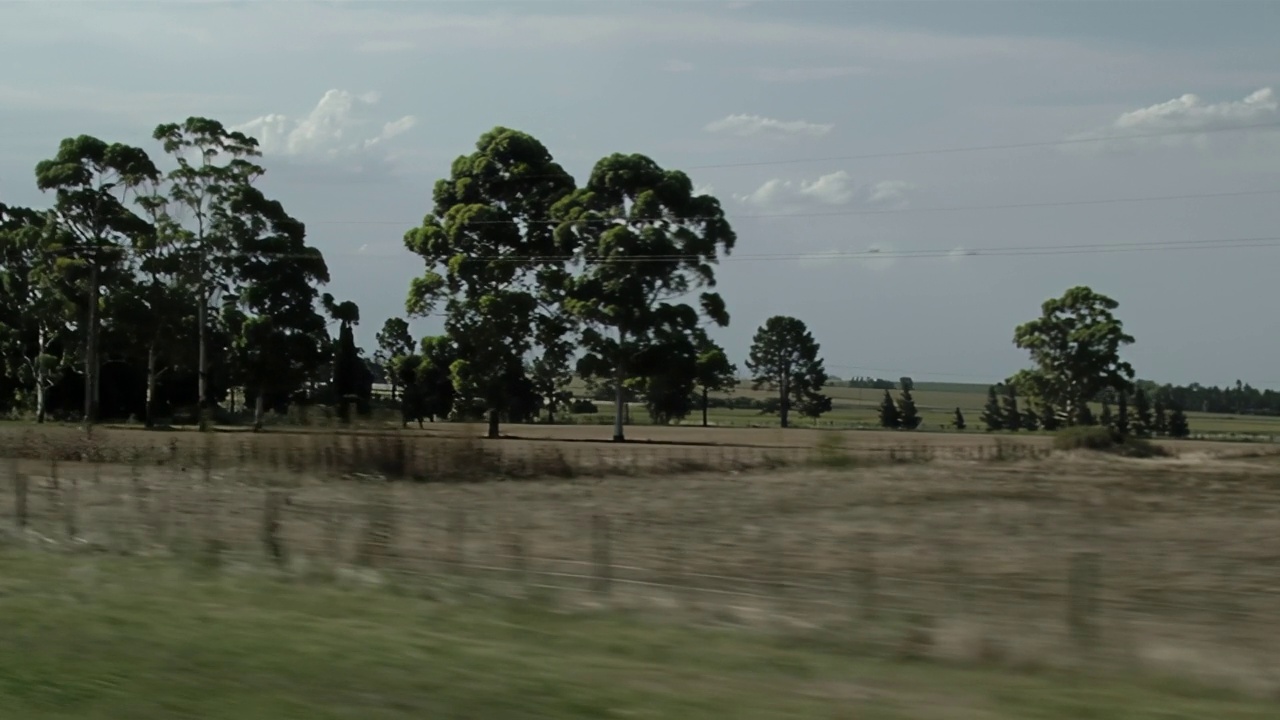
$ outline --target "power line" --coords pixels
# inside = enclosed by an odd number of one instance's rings
[[[864,209],[828,212],[790,213],[771,213],[734,215],[732,221],[742,220],[833,217],[890,214],[938,213],[983,210],[1002,210],[1085,206],[1130,203],[1245,197],[1280,194],[1280,187],[1271,189],[1114,198],[979,205]],[[418,222],[387,220],[322,220],[306,222],[307,225],[393,225],[405,227],[417,227]],[[469,221],[467,225],[521,225],[536,224],[561,225],[563,220],[545,218],[533,220],[483,220]],[[644,222],[644,218],[629,218],[614,216],[576,222],[614,223],[624,220]],[[680,222],[694,222],[718,219],[713,217],[695,216],[680,219]]]
[[[1119,140],[1145,139],[1196,134],[1207,134],[1262,129],[1280,129],[1280,122],[1266,122],[1225,127],[1190,129],[1177,129],[1147,133],[1136,133],[1117,135],[1062,139],[1049,141],[1037,141],[905,151],[896,151],[801,159],[790,159],[770,161],[757,161],[689,166],[688,170],[722,169],[834,161],[858,160],[1003,150],[1074,145]]]

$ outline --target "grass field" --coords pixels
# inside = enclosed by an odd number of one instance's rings
[[[871,720],[954,718],[1074,720],[1082,718],[1259,720],[1275,716],[1276,704],[1189,685],[1127,675],[1102,677],[1048,672],[1034,674],[878,660],[773,635],[726,628],[699,628],[612,612],[570,616],[528,603],[474,601],[463,605],[428,601],[382,590],[299,583],[248,576],[205,576],[156,560],[35,555],[12,550],[0,556],[0,579],[7,629],[0,636],[0,717],[26,720],[195,717],[217,720],[472,718],[490,720],[525,718],[864,718]]]
[[[1176,457],[1144,460],[1050,451],[1048,437],[635,426],[636,443],[610,444],[608,427],[510,426],[515,438],[479,442],[480,427],[450,425],[380,434],[151,432],[101,427],[87,441],[70,428],[5,428],[0,449],[14,458],[0,466],[0,598],[10,630],[0,634],[0,717],[661,717],[1076,718],[1275,717],[1280,690],[1280,550],[1280,458],[1266,446],[1190,441],[1165,444]],[[385,482],[379,467],[427,467],[426,479],[471,482]]]

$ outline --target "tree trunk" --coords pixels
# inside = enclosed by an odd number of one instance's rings
[[[624,414],[626,407],[622,371],[615,372],[615,411],[614,432],[612,440],[615,442],[625,442],[625,438],[623,426],[624,422]]]
[[[265,388],[259,387],[257,396],[255,400],[254,415],[254,430],[258,431],[262,430],[265,405]]]
[[[499,411],[496,409],[490,409],[488,416],[488,424],[487,437],[490,439],[495,439],[499,438]]]
[[[148,350],[147,381],[145,407],[145,426],[149,428],[155,427],[155,400],[157,380],[157,373],[156,369],[157,359],[156,347],[154,341]]]
[[[89,283],[88,313],[87,322],[88,328],[85,347],[85,375],[84,422],[86,426],[92,426],[97,420],[96,374],[97,368],[98,313],[97,308],[100,294],[98,260],[96,253],[91,263]]]
[[[201,430],[207,429],[208,392],[207,365],[207,312],[208,298],[203,278],[204,268],[204,260],[202,252],[201,261],[201,281],[200,296],[197,311],[198,335],[198,425]]]
[[[702,427],[708,427],[708,389],[704,386],[702,390]]]
[[[781,428],[788,428],[788,418],[790,402],[789,394],[790,390],[790,382],[789,371],[784,371],[781,380],[780,409]]]
[[[46,370],[43,362],[46,346],[46,334],[42,323],[38,330],[38,350],[35,367],[36,387],[36,420],[39,425],[45,422],[45,415]]]
[[[395,382],[390,382],[390,389],[391,393],[390,400],[395,401],[397,397],[397,386]]]

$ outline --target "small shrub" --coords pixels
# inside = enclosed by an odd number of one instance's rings
[[[1110,453],[1127,457],[1141,458],[1164,457],[1170,455],[1166,449],[1145,439],[1132,437],[1120,437],[1111,429],[1098,426],[1077,426],[1066,428],[1057,432],[1054,437],[1054,448],[1062,451],[1081,450]]]

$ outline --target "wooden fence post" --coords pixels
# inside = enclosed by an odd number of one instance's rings
[[[1100,582],[1100,560],[1098,552],[1080,552],[1071,555],[1068,576],[1067,623],[1070,634],[1077,644],[1086,649],[1094,645],[1098,639],[1097,634],[1098,591]]]
[[[593,559],[593,576],[592,581],[593,589],[597,594],[606,595],[610,594],[612,582],[611,542],[609,520],[607,516],[602,514],[595,514],[592,519]]]

